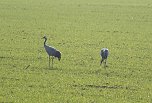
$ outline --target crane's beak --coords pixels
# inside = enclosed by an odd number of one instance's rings
[[[42,39],[47,39],[46,36],[43,36]]]

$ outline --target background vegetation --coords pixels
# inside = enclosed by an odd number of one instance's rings
[[[19,103],[23,102],[32,103],[44,103],[51,102],[57,103],[61,102],[68,103],[137,103],[152,103],[152,66],[151,62],[152,58],[152,28],[151,30],[152,22],[152,0],[0,0],[0,77],[0,102],[10,102]],[[62,52],[62,57],[60,63],[55,59],[54,68],[48,69],[48,58],[43,46],[43,39],[41,39],[45,34],[48,38],[48,44],[57,48]],[[106,47],[109,49],[110,53],[108,60],[108,68],[104,68],[98,64],[100,64],[100,49]]]

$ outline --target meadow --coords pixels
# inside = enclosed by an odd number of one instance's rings
[[[0,103],[152,103],[152,44],[152,0],[0,0],[0,77]],[[48,38],[47,44],[48,44],[56,48],[62,52],[62,57],[60,62],[56,59],[54,62],[54,68],[48,68],[48,56],[43,47],[44,40],[42,38],[45,34]],[[108,67],[106,68],[100,65],[100,49],[106,46],[109,50],[110,54],[108,58]]]

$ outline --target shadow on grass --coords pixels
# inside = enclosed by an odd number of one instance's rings
[[[104,75],[108,77],[109,75],[108,71],[104,69],[97,69],[99,70],[91,71],[90,70],[90,74],[95,74],[100,75],[100,74]]]
[[[62,69],[63,68],[53,67],[48,68],[50,67],[46,68],[48,67],[42,69],[49,70],[56,70],[61,71]]]
[[[0,56],[0,59],[6,59],[11,58],[13,57],[8,57]]]
[[[45,68],[41,67],[33,67],[33,65],[32,64],[28,64],[24,66],[23,69],[25,70],[29,69],[30,70],[36,70],[34,69],[40,70],[41,69],[42,70],[54,70],[61,71],[62,69],[63,68],[53,67],[43,67]],[[38,68],[39,68],[39,69],[38,69]]]
[[[83,87],[90,88],[103,89],[122,89],[131,90],[135,90],[135,89],[130,87],[118,85],[111,86],[105,85],[73,85],[74,87],[83,88],[81,87],[85,88]]]

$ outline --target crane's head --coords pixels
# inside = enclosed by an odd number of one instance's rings
[[[61,56],[61,55],[60,51],[56,51],[55,56],[56,57],[57,57],[60,62]]]
[[[45,36],[41,39],[43,39],[47,40],[47,37]]]

